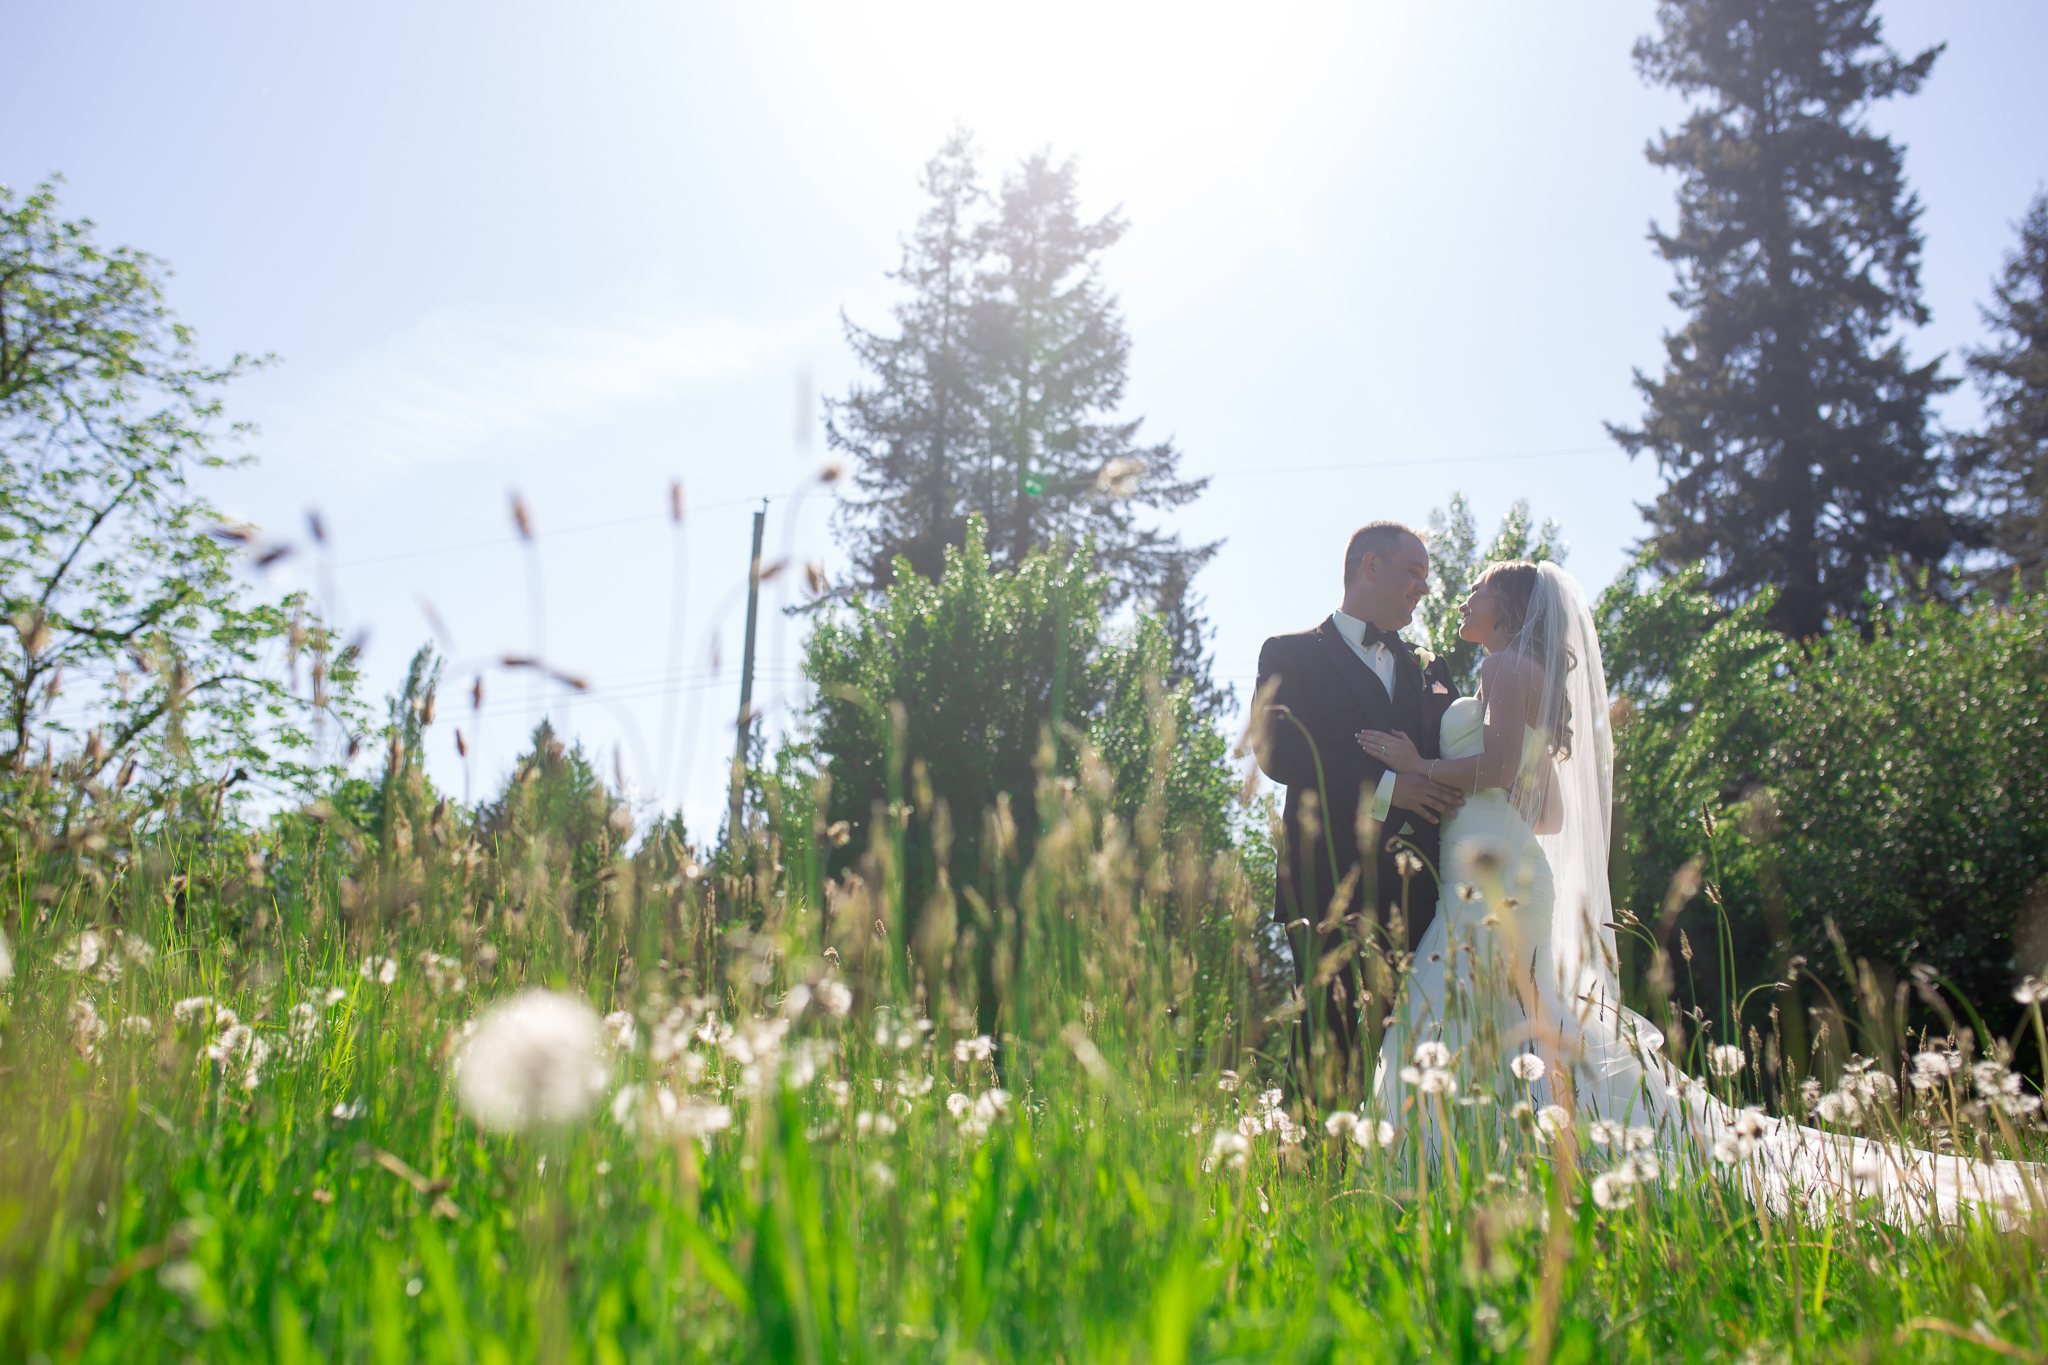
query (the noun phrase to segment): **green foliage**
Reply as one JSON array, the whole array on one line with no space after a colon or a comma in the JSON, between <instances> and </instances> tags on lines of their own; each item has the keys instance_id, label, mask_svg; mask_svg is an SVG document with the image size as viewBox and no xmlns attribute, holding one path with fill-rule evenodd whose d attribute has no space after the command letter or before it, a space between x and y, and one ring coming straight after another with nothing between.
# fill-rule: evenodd
<instances>
[{"instance_id":1,"label":"green foliage","mask_svg":"<svg viewBox=\"0 0 2048 1365\"><path fill-rule=\"evenodd\" d=\"M1992 546L2004 562L1990 576L2039 590L2048 576L2048 434L2048 194L2037 195L2019 226L2020 241L1993 287L1993 304L1981 311L1994 343L1966 353L1966 362L1986 405L1988 420L1983 432L1958 438L1958 466L1990 527Z\"/></svg>"},{"instance_id":2,"label":"green foliage","mask_svg":"<svg viewBox=\"0 0 2048 1365\"><path fill-rule=\"evenodd\" d=\"M1158 833L1170 843L1184 835L1218 849L1227 844L1227 805L1235 790L1220 732L1192 710L1185 692L1160 693L1166 645L1155 624L1142 620L1130 636L1109 631L1102 620L1103 579L1085 555L1059 544L1005 572L991 561L979 518L973 518L963 547L949 549L938 581L906 575L873 603L857 602L820 622L807 647L806 675L817 690L808 749L831 780L827 819L846 823L851 841L835 863L847 866L889 826L892 808L903 831L905 894L917 905L938 886L940 868L955 887L1015 877L1042 827L1036 804L1039 773L1049 765L1071 773L1081 743L1098 755L1119 817L1136 822L1149 799L1159 803ZM1162 749L1167 760L1156 788L1150 776ZM997 843L1016 843L999 871ZM1065 761L1056 763L1046 745L1055 735ZM1009 834L993 837L1006 809Z\"/></svg>"},{"instance_id":3,"label":"green foliage","mask_svg":"<svg viewBox=\"0 0 2048 1365\"><path fill-rule=\"evenodd\" d=\"M219 388L255 363L240 355L218 367L195 359L191 335L163 304L162 264L143 252L96 247L90 222L60 220L53 186L20 198L0 186L0 611L14 628L0 637L0 768L18 778L41 766L34 781L9 783L7 801L19 803L47 790L55 770L107 790L138 778L159 802L202 780L240 797L239 780L303 794L328 773L313 730L325 720L349 729L356 662L309 613L303 596L253 603L236 579L233 546L249 539L189 488L190 473L235 463L217 450L223 418ZM311 656L308 695L295 686L300 655Z\"/></svg>"},{"instance_id":4,"label":"green foliage","mask_svg":"<svg viewBox=\"0 0 2048 1365\"><path fill-rule=\"evenodd\" d=\"M1527 499L1518 499L1504 516L1494 537L1483 551L1479 548L1476 523L1464 494L1453 492L1447 509L1432 509L1429 519L1430 589L1417 610L1418 628L1427 647L1448 663L1462 690L1469 693L1477 689L1478 645L1460 639L1461 617L1458 609L1489 564L1519 560L1563 563L1567 552L1560 523L1548 518L1539 529L1533 525Z\"/></svg>"},{"instance_id":5,"label":"green foliage","mask_svg":"<svg viewBox=\"0 0 2048 1365\"><path fill-rule=\"evenodd\" d=\"M1663 375L1635 377L1646 407L1641 427L1609 429L1631 455L1653 453L1668 484L1646 513L1663 566L1704 565L1707 590L1726 604L1775 587L1772 625L1798 638L1818 635L1830 611L1863 620L1866 591L1888 580L1892 560L1932 568L1955 544L1944 461L1929 429L1931 398L1953 386L1934 362L1913 366L1892 329L1927 321L1919 283L1919 205L1904 183L1901 149L1863 121L1873 102L1918 91L1941 49L1905 60L1886 46L1870 0L1663 0L1657 34L1634 49L1640 74L1697 101L1683 126L1651 142L1648 160L1681 176L1676 229L1651 235L1677 277L1671 300L1689 315L1683 327L1666 335Z\"/></svg>"},{"instance_id":6,"label":"green foliage","mask_svg":"<svg viewBox=\"0 0 2048 1365\"><path fill-rule=\"evenodd\" d=\"M1872 639L1838 628L1803 646L1772 630L1768 593L1728 612L1714 606L1695 568L1643 591L1640 564L1606 593L1600 608L1611 685L1620 692L1616 752L1631 911L1656 925L1673 873L1697 858L1720 906L1702 900L1675 922L1700 955L1690 965L1702 1001L1727 1018L1725 1002L1782 972L1791 956L1806 959L1807 1007L1866 1014L1868 989L1848 959L1866 959L1881 980L1900 981L1912 963L1930 967L1977 1004L1994 1032L2008 1032L2019 1017L2009 994L2018 976L2048 966L2039 956L2016 957L2016 938L2048 863L2048 598L2018 594L2004 607L1901 606L1877 618ZM1885 1035L1846 1040L1837 1026L1832 1041L1876 1053L1897 1044ZM1714 949L1725 931L1733 957L1729 979ZM1896 1029L1895 1004L1874 1011ZM1840 930L1846 955L1830 939L1829 924Z\"/></svg>"}]
</instances>

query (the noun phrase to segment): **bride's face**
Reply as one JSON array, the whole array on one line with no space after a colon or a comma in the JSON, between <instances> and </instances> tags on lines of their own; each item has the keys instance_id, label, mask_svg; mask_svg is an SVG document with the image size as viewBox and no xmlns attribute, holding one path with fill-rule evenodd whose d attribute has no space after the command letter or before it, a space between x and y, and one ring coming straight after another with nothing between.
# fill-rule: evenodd
<instances>
[{"instance_id":1,"label":"bride's face","mask_svg":"<svg viewBox=\"0 0 2048 1365\"><path fill-rule=\"evenodd\" d=\"M1488 582L1482 580L1460 606L1461 618L1460 638L1483 646L1491 650L1499 648L1502 642L1499 627L1501 604L1498 595Z\"/></svg>"}]
</instances>

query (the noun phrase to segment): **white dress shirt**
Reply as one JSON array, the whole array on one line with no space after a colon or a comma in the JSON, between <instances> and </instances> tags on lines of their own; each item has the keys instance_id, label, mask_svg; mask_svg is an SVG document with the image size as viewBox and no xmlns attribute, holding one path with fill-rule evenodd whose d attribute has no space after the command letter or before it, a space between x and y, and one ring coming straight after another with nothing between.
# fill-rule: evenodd
<instances>
[{"instance_id":1,"label":"white dress shirt","mask_svg":"<svg viewBox=\"0 0 2048 1365\"><path fill-rule=\"evenodd\" d=\"M1376 640L1369 646L1363 644L1368 623L1351 616L1340 609L1333 612L1333 621L1339 633L1352 650L1380 680L1391 700L1395 689L1395 658L1392 650L1382 642ZM1384 823L1388 816L1397 775L1390 767L1384 772L1376 791L1373 814L1375 820Z\"/></svg>"}]
</instances>

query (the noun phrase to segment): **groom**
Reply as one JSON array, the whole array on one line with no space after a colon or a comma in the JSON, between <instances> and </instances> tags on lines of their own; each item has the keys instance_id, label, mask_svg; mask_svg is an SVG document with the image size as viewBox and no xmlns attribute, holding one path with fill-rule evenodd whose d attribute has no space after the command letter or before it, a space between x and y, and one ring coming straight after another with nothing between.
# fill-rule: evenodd
<instances>
[{"instance_id":1,"label":"groom","mask_svg":"<svg viewBox=\"0 0 2048 1365\"><path fill-rule=\"evenodd\" d=\"M1284 815L1286 850L1277 868L1275 915L1284 924L1308 1007L1306 1059L1320 1057L1356 1085L1369 1081L1372 1062L1361 1052L1359 997L1389 978L1366 961L1332 955L1362 951L1345 944L1372 937L1396 953L1412 951L1435 913L1439 821L1463 804L1459 791L1421 777L1394 774L1363 751L1354 736L1366 728L1407 733L1425 757L1438 757L1440 719L1457 694L1443 661L1429 659L1427 673L1414 648L1398 636L1427 590L1429 557L1420 535L1399 523L1380 520L1355 531L1345 550L1342 606L1312 630L1270 637L1259 661L1258 762L1267 777L1287 787ZM1347 931L1344 920L1368 916L1382 928L1376 937ZM1419 872L1410 859L1404 894L1400 845L1412 846L1427 862ZM1365 834L1378 845L1360 867L1362 815L1378 822ZM1376 999L1372 1020L1383 1019L1393 1001ZM1403 942L1387 938L1398 918ZM1350 888L1343 903L1333 905L1341 885Z\"/></svg>"}]
</instances>

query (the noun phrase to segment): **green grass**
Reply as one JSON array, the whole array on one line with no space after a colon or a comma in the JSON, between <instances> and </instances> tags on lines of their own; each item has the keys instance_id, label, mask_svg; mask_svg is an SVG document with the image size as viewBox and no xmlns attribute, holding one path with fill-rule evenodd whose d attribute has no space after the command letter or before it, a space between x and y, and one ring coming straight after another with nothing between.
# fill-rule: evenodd
<instances>
[{"instance_id":1,"label":"green grass","mask_svg":"<svg viewBox=\"0 0 2048 1365\"><path fill-rule=\"evenodd\" d=\"M1819 1360L2037 1359L2048 1353L2047 1226L1897 1229L1863 1217L1771 1218L1714 1170L1678 1174L1613 1211L1587 1198L1588 1178L1613 1158L1584 1144L1541 1145L1493 1108L1452 1109L1450 1160L1424 1166L1408 1144L1378 1153L1332 1138L1283 1078L1286 1032L1259 1024L1242 946L1264 913L1230 863L1176 863L1087 793L1047 785L1052 822L1033 869L985 905L1003 1047L992 1060L954 1060L980 1001L968 944L927 951L871 933L872 920L900 925L886 847L867 863L870 882L820 888L816 837L759 843L749 878L615 859L595 901L578 902L573 857L541 840L485 846L454 825L397 859L339 831L256 886L227 885L245 860L225 843L161 849L101 883L17 861L0 1097L0 1359L42 1361L774 1361ZM605 1098L579 1123L512 1136L488 1134L462 1112L448 1072L465 1020L530 984L638 1016ZM831 978L854 991L844 1019L815 998L781 1044L816 1065L806 1084L749 1086L732 1051L696 1041L658 1066L651 1044L671 1010L738 1023L775 1015L790 985ZM733 1126L702 1141L611 1117L618 1086L653 1082L731 1106ZM272 1051L252 1089L243 1058L208 1059L221 1026L173 1022L174 1002L203 993L232 1010ZM1217 1131L1261 1110L1266 1087L1285 1087L1300 1143L1259 1132L1242 1163L1206 1166ZM128 953L114 980L57 965L81 928L115 923L152 953ZM1012 1098L978 1135L946 1103L1000 1085ZM73 1012L83 1000L108 1027L83 1057ZM460 963L463 987L429 981L427 952ZM359 966L387 955L400 965L387 986ZM295 1040L292 1010L311 1003L320 1023Z\"/></svg>"}]
</instances>

